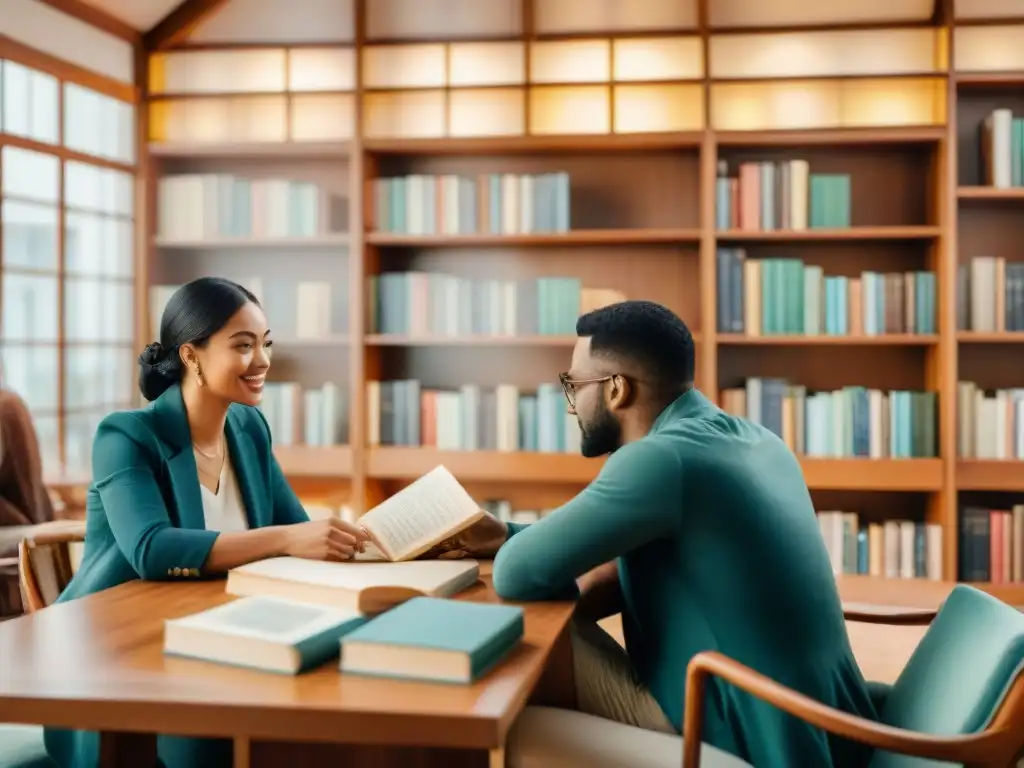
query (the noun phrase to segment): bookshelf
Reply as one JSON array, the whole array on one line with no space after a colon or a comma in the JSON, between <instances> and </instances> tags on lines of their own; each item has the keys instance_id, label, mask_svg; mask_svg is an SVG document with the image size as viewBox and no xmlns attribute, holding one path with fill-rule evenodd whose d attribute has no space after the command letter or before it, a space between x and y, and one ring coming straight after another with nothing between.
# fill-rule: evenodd
<instances>
[{"instance_id":1,"label":"bookshelf","mask_svg":"<svg viewBox=\"0 0 1024 768\"><path fill-rule=\"evenodd\" d=\"M995 109L1024 117L1024 15L998 0L973 0L968 11L928 0L796 5L782 0L630 0L492 0L376 0L353 3L351 25L332 23L333 38L281 41L225 26L232 7L216 18L219 36L151 55L148 100L153 222L159 222L158 188L169 175L199 174L288 180L317 186L319 218L301 233L225 231L150 230L149 271L151 286L172 285L211 271L262 285L276 335L275 377L307 391L334 382L348 409L331 445L278 444L282 464L296 483L343 489L358 512L442 461L481 499L523 516L558 505L596 474L602 462L579 457L556 378L570 360L576 312L622 297L658 300L678 312L695 332L698 386L730 410L748 414L766 401L784 412L776 427L800 455L817 508L864 528L859 559L888 536L903 550L933 546L924 558L904 555L904 577L961 577L960 508L985 504L1009 510L1024 499L1024 450L995 460L962 451L968 411L958 404L959 381L973 381L986 392L1024 386L1024 358L1011 353L1024 339L1024 325L964 326L957 286L975 255L1016 261L1024 180L997 189L980 161L978 127ZM317 302L295 298L301 282L329 282L330 306L314 335L294 313ZM1024 597L1024 587L996 576L986 588ZM1009 286L1014 269L991 267Z\"/></svg>"}]
</instances>

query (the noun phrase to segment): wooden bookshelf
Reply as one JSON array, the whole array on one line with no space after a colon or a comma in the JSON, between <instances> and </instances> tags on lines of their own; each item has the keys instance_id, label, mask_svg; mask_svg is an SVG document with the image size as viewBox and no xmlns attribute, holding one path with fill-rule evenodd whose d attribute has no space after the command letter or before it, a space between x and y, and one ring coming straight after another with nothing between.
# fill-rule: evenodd
<instances>
[{"instance_id":1,"label":"wooden bookshelf","mask_svg":"<svg viewBox=\"0 0 1024 768\"><path fill-rule=\"evenodd\" d=\"M957 275L973 254L1013 259L1024 232L1017 209L1024 187L995 188L981 171L978 127L995 108L1024 111L1024 20L984 10L987 0L935 16L933 0L900 0L874 12L851 0L796 7L782 0L636 0L595 4L576 0L497 0L466 14L461 0L414 3L355 1L350 33L303 43L248 38L179 48L151 58L149 84L150 160L155 176L179 173L273 174L314 183L346 200L344 226L297 242L251 237L173 238L150 227L149 284L170 283L213 272L241 279L255 275L277 289L327 273L341 309L327 345L277 344L275 374L308 387L335 380L348 392L347 445L280 448L282 467L299 484L332 476L360 511L442 462L481 500L504 499L520 510L555 507L595 476L601 465L566 450L449 450L382 440L376 384L415 379L425 391L512 385L524 393L556 384L575 343L570 317L542 328L498 318L450 317L463 284L492 297L554 278L572 278L588 291L661 301L681 315L695 333L698 387L720 402L751 379L782 379L822 394L857 385L876 392L930 392L933 417L910 448L874 439L875 458L838 456L849 451L803 445L802 465L818 509L857 511L864 526L902 519L941 529L941 577L958 577L959 509L977 494L1006 493L992 504L1024 502L1023 460L979 460L960 451L958 381L971 379L986 389L1024 386L1024 357L1007 355L1024 331L975 330L958 323ZM847 305L823 298L822 325L768 333L720 295L720 248L761 265L800 259L802 280L820 271L822 290L841 290ZM490 175L506 175L548 201L514 217L484 215L478 196L474 214L433 206L407 186L425 183L444 202L444 176L490 181ZM792 197L773 191L773 211L724 218L720 197L743 167L761 163L794 175L803 160L809 170L810 210L796 213ZM425 323L376 309L381 275L424 272L451 294L416 294L439 306ZM889 291L888 275L906 276L916 309L878 318L882 299L867 303L863 291ZM558 173L568 177L568 189L544 185ZM849 290L859 290L859 312L849 310ZM286 318L280 337L296 335ZM381 183L418 176L430 181Z\"/></svg>"}]
</instances>

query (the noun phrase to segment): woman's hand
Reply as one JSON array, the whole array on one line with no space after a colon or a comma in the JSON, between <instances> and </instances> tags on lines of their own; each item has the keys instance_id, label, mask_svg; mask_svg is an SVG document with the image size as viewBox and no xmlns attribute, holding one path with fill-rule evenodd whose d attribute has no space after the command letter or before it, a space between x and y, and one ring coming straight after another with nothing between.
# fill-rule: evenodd
<instances>
[{"instance_id":1,"label":"woman's hand","mask_svg":"<svg viewBox=\"0 0 1024 768\"><path fill-rule=\"evenodd\" d=\"M482 558L492 558L508 538L508 526L484 510L483 518L454 536L440 543L423 555L422 558L455 559L467 557Z\"/></svg>"},{"instance_id":2,"label":"woman's hand","mask_svg":"<svg viewBox=\"0 0 1024 768\"><path fill-rule=\"evenodd\" d=\"M332 518L283 526L285 538L282 554L306 559L335 561L350 560L358 553L364 552L369 536L362 528L334 517Z\"/></svg>"}]
</instances>

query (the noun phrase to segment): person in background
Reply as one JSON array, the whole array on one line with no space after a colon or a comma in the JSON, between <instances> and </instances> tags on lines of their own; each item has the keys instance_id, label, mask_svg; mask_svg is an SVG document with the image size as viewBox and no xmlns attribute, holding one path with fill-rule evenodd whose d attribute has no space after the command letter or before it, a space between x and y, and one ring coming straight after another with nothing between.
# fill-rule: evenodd
<instances>
[{"instance_id":1,"label":"person in background","mask_svg":"<svg viewBox=\"0 0 1024 768\"><path fill-rule=\"evenodd\" d=\"M779 437L761 426L725 413L694 388L694 343L685 323L665 307L646 301L626 301L580 316L570 371L560 375L570 412L578 418L585 457L609 456L597 477L573 499L532 525L504 524L487 515L457 542L468 555L495 553L493 587L502 598L517 601L580 598L572 631L577 706L583 712L649 730L678 734L681 730L686 669L693 655L713 649L823 703L863 717L878 719L867 686L851 651L838 590L800 463ZM758 766L864 766L871 754L867 747L829 735L715 678L709 684L704 742ZM596 625L597 620L621 612L626 650ZM509 742L529 751L529 732L518 732ZM528 764L531 757L510 753L511 765Z\"/></svg>"},{"instance_id":2,"label":"person in background","mask_svg":"<svg viewBox=\"0 0 1024 768\"><path fill-rule=\"evenodd\" d=\"M362 529L335 518L311 522L273 456L269 426L258 408L271 362L271 333L259 303L253 293L226 279L206 277L184 285L170 299L162 315L159 341L149 345L139 359L139 388L149 404L146 408L112 413L99 424L93 446L93 481L87 494L85 551L79 569L57 602L75 599L134 579L193 581L257 560L282 555L319 560L344 560L363 550L368 537ZM231 765L231 741L159 736L158 753L165 768L195 768ZM98 761L98 738L96 733L46 729L47 752L63 768L94 768Z\"/></svg>"},{"instance_id":3,"label":"person in background","mask_svg":"<svg viewBox=\"0 0 1024 768\"><path fill-rule=\"evenodd\" d=\"M24 612L18 580L17 555L18 537L3 536L3 528L28 526L52 522L55 517L54 508L43 478L43 470L39 444L29 409L23 399L10 389L0 389L0 619L11 618Z\"/></svg>"}]
</instances>

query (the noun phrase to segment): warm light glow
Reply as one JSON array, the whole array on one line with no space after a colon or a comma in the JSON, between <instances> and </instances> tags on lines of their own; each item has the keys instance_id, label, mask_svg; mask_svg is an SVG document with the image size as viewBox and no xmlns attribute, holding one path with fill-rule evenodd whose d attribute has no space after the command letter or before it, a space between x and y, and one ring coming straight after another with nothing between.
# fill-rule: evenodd
<instances>
[{"instance_id":1,"label":"warm light glow","mask_svg":"<svg viewBox=\"0 0 1024 768\"><path fill-rule=\"evenodd\" d=\"M703 73L702 41L697 37L679 37L675 38L628 38L613 41L614 53L614 80L619 81L685 80L702 78Z\"/></svg>"},{"instance_id":2,"label":"warm light glow","mask_svg":"<svg viewBox=\"0 0 1024 768\"><path fill-rule=\"evenodd\" d=\"M449 135L455 137L514 136L525 133L525 97L523 89L484 89L478 90L467 89L449 91Z\"/></svg>"},{"instance_id":3,"label":"warm light glow","mask_svg":"<svg viewBox=\"0 0 1024 768\"><path fill-rule=\"evenodd\" d=\"M544 41L531 44L530 51L530 80L535 83L592 83L607 82L610 78L610 56L608 40L571 40L567 41Z\"/></svg>"},{"instance_id":4,"label":"warm light glow","mask_svg":"<svg viewBox=\"0 0 1024 768\"><path fill-rule=\"evenodd\" d=\"M294 141L338 141L352 139L354 132L354 99L353 95L298 95L293 97L291 107L290 139Z\"/></svg>"},{"instance_id":5,"label":"warm light glow","mask_svg":"<svg viewBox=\"0 0 1024 768\"><path fill-rule=\"evenodd\" d=\"M364 134L371 138L435 138L444 136L445 112L444 92L439 90L373 93L366 95L364 105Z\"/></svg>"},{"instance_id":6,"label":"warm light glow","mask_svg":"<svg viewBox=\"0 0 1024 768\"><path fill-rule=\"evenodd\" d=\"M627 33L633 31L654 31L663 30L669 32L694 29L697 24L697 0L535 0L534 12L536 30L543 34L599 33ZM485 4L480 0L475 0L480 4Z\"/></svg>"},{"instance_id":7,"label":"warm light glow","mask_svg":"<svg viewBox=\"0 0 1024 768\"><path fill-rule=\"evenodd\" d=\"M957 20L966 19L1024 19L1024 5L1018 0L954 0L954 15Z\"/></svg>"},{"instance_id":8,"label":"warm light glow","mask_svg":"<svg viewBox=\"0 0 1024 768\"><path fill-rule=\"evenodd\" d=\"M516 37L520 35L522 18L520 2L533 0L372 0L366 3L367 35L369 40L464 39L478 39L490 37Z\"/></svg>"},{"instance_id":9,"label":"warm light glow","mask_svg":"<svg viewBox=\"0 0 1024 768\"><path fill-rule=\"evenodd\" d=\"M955 29L954 53L956 70L962 72L1007 72L1024 71L1024 24L1017 26L995 26L963 27Z\"/></svg>"},{"instance_id":10,"label":"warm light glow","mask_svg":"<svg viewBox=\"0 0 1024 768\"><path fill-rule=\"evenodd\" d=\"M343 91L355 89L355 56L353 48L300 48L289 51L288 86L289 91Z\"/></svg>"},{"instance_id":11,"label":"warm light glow","mask_svg":"<svg viewBox=\"0 0 1024 768\"><path fill-rule=\"evenodd\" d=\"M883 23L931 20L935 7L935 0L822 0L815 2L800 0L712 0L708 5L710 24L714 27L750 27L835 26L868 23Z\"/></svg>"},{"instance_id":12,"label":"warm light glow","mask_svg":"<svg viewBox=\"0 0 1024 768\"><path fill-rule=\"evenodd\" d=\"M812 32L797 33L716 35L710 39L709 66L713 78L748 78L769 79L782 77L867 75L921 73L936 71L940 59L937 35L932 29L894 29L890 30Z\"/></svg>"},{"instance_id":13,"label":"warm light glow","mask_svg":"<svg viewBox=\"0 0 1024 768\"><path fill-rule=\"evenodd\" d=\"M445 83L445 48L440 44L373 46L362 49L363 75L364 87L371 89L443 87Z\"/></svg>"},{"instance_id":14,"label":"warm light glow","mask_svg":"<svg viewBox=\"0 0 1024 768\"><path fill-rule=\"evenodd\" d=\"M621 133L664 132L700 130L704 128L703 91L699 84L676 84L672 85L615 85L615 101L614 132Z\"/></svg>"},{"instance_id":15,"label":"warm light glow","mask_svg":"<svg viewBox=\"0 0 1024 768\"><path fill-rule=\"evenodd\" d=\"M286 53L285 49L250 49L246 50L207 50L172 52L152 56L159 61L152 69L150 87L152 93L184 94L276 92L285 91Z\"/></svg>"},{"instance_id":16,"label":"warm light glow","mask_svg":"<svg viewBox=\"0 0 1024 768\"><path fill-rule=\"evenodd\" d=\"M577 87L556 87L534 88L530 91L531 132L535 134L604 134L610 132L609 117L609 89L605 86L581 86Z\"/></svg>"},{"instance_id":17,"label":"warm light glow","mask_svg":"<svg viewBox=\"0 0 1024 768\"><path fill-rule=\"evenodd\" d=\"M447 83L453 87L501 85L518 85L525 82L525 44L520 42L499 42L495 43L454 43L449 46Z\"/></svg>"},{"instance_id":18,"label":"warm light glow","mask_svg":"<svg viewBox=\"0 0 1024 768\"><path fill-rule=\"evenodd\" d=\"M720 84L712 86L711 101L711 121L714 128L720 130L772 130L941 124L945 116L944 82L937 79L878 79L747 84Z\"/></svg>"},{"instance_id":19,"label":"warm light glow","mask_svg":"<svg viewBox=\"0 0 1024 768\"><path fill-rule=\"evenodd\" d=\"M150 140L160 142L218 143L223 142L279 142L287 140L286 105L285 96L263 96L259 97L235 97L219 99L184 99L151 103L150 108Z\"/></svg>"}]
</instances>

